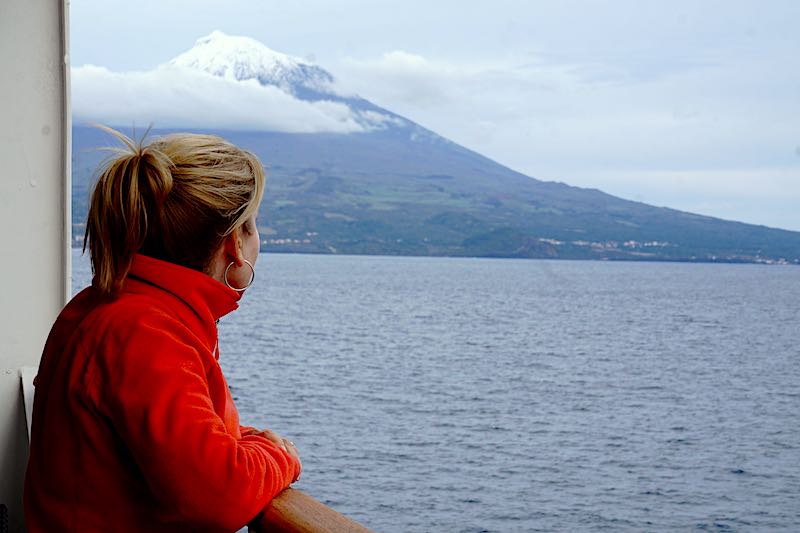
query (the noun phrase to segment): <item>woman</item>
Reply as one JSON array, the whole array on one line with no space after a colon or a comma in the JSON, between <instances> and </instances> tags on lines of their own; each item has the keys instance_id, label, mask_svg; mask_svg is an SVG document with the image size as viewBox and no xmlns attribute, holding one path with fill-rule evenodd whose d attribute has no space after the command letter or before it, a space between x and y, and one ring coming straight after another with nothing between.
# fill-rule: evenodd
<instances>
[{"instance_id":1,"label":"woman","mask_svg":"<svg viewBox=\"0 0 800 533\"><path fill-rule=\"evenodd\" d=\"M252 281L260 243L255 220L264 187L264 173L257 157L214 136L174 134L143 146L110 129L127 146L104 168L92 195L86 233L94 275L92 285L74 297L60 314L47 340L37 377L30 454L24 493L27 528L30 532L235 531L254 519L273 497L298 478L301 468L295 445L272 432L240 426L237 412L218 363L217 320L237 308L240 296Z\"/></svg>"}]
</instances>

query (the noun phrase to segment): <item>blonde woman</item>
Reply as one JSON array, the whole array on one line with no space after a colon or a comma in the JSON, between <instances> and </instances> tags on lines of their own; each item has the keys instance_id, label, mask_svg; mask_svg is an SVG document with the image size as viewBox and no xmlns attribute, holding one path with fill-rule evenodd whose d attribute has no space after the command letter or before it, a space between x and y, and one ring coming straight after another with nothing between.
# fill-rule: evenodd
<instances>
[{"instance_id":1,"label":"blonde woman","mask_svg":"<svg viewBox=\"0 0 800 533\"><path fill-rule=\"evenodd\" d=\"M264 171L255 156L212 135L174 134L143 145L111 130L126 145L104 168L92 195L86 233L94 275L92 285L75 296L58 317L48 338L37 377L30 454L24 494L27 527L30 532L235 531L254 519L274 496L299 477L301 466L295 446L271 431L240 426L235 406L218 363L217 320L237 308L240 295L254 280L259 241L255 219L264 189Z\"/></svg>"}]
</instances>

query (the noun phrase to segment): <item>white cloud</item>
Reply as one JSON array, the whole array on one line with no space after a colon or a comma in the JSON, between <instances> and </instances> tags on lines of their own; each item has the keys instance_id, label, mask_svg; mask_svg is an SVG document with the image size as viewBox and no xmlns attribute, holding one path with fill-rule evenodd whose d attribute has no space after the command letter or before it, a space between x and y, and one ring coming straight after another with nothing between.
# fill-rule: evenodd
<instances>
[{"instance_id":1,"label":"white cloud","mask_svg":"<svg viewBox=\"0 0 800 533\"><path fill-rule=\"evenodd\" d=\"M569 66L551 65L530 63L521 68L514 60L509 59L487 63L458 64L444 61L431 60L417 54L401 50L396 50L384 54L376 60L364 60L345 58L337 70L348 89L361 93L364 97L395 106L400 105L407 107L409 112L432 109L443 106L447 109L463 104L465 99L493 104L509 96L518 97L519 93L531 90L546 92L557 91L578 78Z\"/></svg>"},{"instance_id":2,"label":"white cloud","mask_svg":"<svg viewBox=\"0 0 800 533\"><path fill-rule=\"evenodd\" d=\"M306 133L328 132L343 133L361 132L382 127L383 118L366 116L352 111L346 104L332 101L305 102L274 86L262 86L256 80L239 81L220 78L201 72L164 66L149 71L135 72L114 72L102 67L87 65L72 69L72 108L76 120L115 124L153 124L158 127L211 127Z\"/></svg>"}]
</instances>

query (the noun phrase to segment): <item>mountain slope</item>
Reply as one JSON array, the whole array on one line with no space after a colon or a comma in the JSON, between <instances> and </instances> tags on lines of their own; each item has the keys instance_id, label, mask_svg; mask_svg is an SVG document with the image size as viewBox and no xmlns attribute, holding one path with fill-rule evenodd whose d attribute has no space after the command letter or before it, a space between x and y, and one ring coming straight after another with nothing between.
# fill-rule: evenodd
<instances>
[{"instance_id":1,"label":"mountain slope","mask_svg":"<svg viewBox=\"0 0 800 533\"><path fill-rule=\"evenodd\" d=\"M620 199L601 192L531 179L456 145L404 142L389 134L295 134L229 131L216 133L255 152L266 164L268 175L267 195L259 219L266 250L320 253L355 253L474 256L727 261L800 261L800 233L726 221ZM101 155L92 148L112 143L104 133L91 128L74 128L74 210L76 224L84 220L90 175Z\"/></svg>"},{"instance_id":2,"label":"mountain slope","mask_svg":"<svg viewBox=\"0 0 800 533\"><path fill-rule=\"evenodd\" d=\"M273 51L251 39L232 37L215 32L169 63L172 67L197 69L236 81L257 80L260 84L273 85L303 100L336 100L373 121L363 134L299 134L235 131L217 132L222 136L257 153L269 171L267 193L259 221L266 249L275 251L476 256L756 262L777 261L800 262L800 233L731 222L625 200L598 191L538 180L519 174L358 96L339 94L330 73L308 62ZM89 149L112 142L102 131L78 126L74 130L74 209L77 234L81 234L91 173L101 155Z\"/></svg>"}]
</instances>

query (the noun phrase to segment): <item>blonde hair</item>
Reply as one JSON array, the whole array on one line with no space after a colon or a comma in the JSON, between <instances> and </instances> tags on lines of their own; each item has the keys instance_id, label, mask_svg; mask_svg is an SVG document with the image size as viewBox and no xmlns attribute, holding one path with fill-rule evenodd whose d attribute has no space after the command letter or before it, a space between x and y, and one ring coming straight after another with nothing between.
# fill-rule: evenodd
<instances>
[{"instance_id":1,"label":"blonde hair","mask_svg":"<svg viewBox=\"0 0 800 533\"><path fill-rule=\"evenodd\" d=\"M112 128L100 127L121 141L125 147L113 149L115 156L105 164L92 193L84 242L84 251L89 246L94 277L93 285L108 297L118 293L129 271L134 255L139 253L204 272L224 238L241 225L248 233L256 229L247 227L247 221L256 214L263 195L265 177L263 168L256 156L231 144L218 136L182 133L167 135L144 145L144 137L138 143Z\"/></svg>"}]
</instances>

